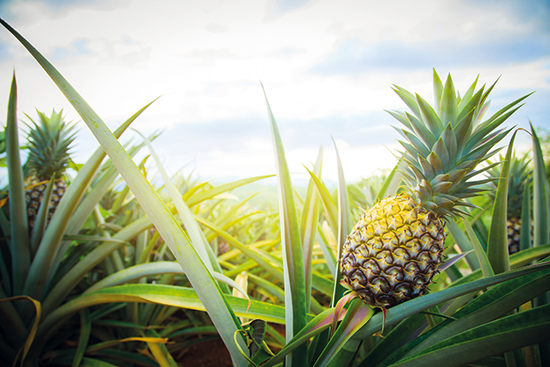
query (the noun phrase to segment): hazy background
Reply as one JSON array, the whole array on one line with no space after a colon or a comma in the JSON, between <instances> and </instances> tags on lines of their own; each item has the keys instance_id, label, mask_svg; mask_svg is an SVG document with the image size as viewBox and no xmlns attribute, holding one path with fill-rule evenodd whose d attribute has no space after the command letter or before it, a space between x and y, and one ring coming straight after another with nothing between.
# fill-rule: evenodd
<instances>
[{"instance_id":1,"label":"hazy background","mask_svg":"<svg viewBox=\"0 0 550 367\"><path fill-rule=\"evenodd\" d=\"M436 68L443 80L450 71L458 90L464 93L479 73L481 83L491 84L502 75L492 96L491 113L530 91L537 91L507 124L527 128L529 119L535 126L550 129L550 2L538 0L375 1L359 0L240 0L233 1L211 0L192 1L180 0L20 0L0 2L0 16L14 27L56 66L112 130L155 97L162 96L132 126L145 134L161 129L165 131L153 144L170 174L181 168L204 179L230 180L275 172L269 125L260 80L264 85L283 140L290 168L297 183L308 177L303 165L310 167L322 145L325 151L323 178L329 181L337 178L333 138L343 161L346 178L350 182L394 165L397 134L390 126L399 124L383 109L406 109L391 87L395 84L420 94L432 104L432 68ZM0 32L0 123L4 124L13 69L17 77L19 118L28 121L23 112L36 117L35 108L46 113L63 108L67 120L78 121L79 131L73 159L83 163L98 145L83 122L48 77L11 34L2 28ZM530 138L526 133L518 134L518 149L529 149ZM138 135L130 130L122 141Z\"/></svg>"}]
</instances>

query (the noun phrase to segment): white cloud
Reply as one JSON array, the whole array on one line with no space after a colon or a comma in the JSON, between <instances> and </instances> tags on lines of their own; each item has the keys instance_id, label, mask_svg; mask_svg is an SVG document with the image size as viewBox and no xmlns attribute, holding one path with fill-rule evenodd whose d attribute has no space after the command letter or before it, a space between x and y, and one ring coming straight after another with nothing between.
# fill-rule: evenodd
<instances>
[{"instance_id":1,"label":"white cloud","mask_svg":"<svg viewBox=\"0 0 550 367\"><path fill-rule=\"evenodd\" d=\"M39 1L19 1L10 3L6 19L52 61L105 121L114 128L148 102L162 95L133 125L145 133L164 127L163 146L158 152L171 165L194 159L203 176L220 177L237 174L245 176L261 174L273 163L268 129L250 131L250 125L235 122L252 119L267 127L266 107L259 81L263 82L274 114L280 125L294 169L303 172L301 164L314 160L319 146L325 144L326 165L331 167L327 143L330 135L336 137L348 179L367 175L381 165L393 165L391 155L381 144L396 140L397 134L384 126L377 129L382 109L404 109L403 102L390 90L393 83L432 99L431 68L441 62L433 45L490 45L500 53L500 62L472 63L472 56L455 51L465 59L437 68L443 79L450 70L459 90L464 91L479 73L482 82L490 84L501 74L494 105L499 106L536 88L542 97L550 88L550 52L533 55L524 51L519 62L516 50L506 50L507 40L533 39L548 42L548 34L543 32L536 13L519 13L512 1L488 7L472 1L401 1L319 0L290 3L283 1L187 1L165 0L160 3L143 0L121 1L68 1L56 8ZM0 36L0 96L0 112L5 111L12 68L16 69L19 88L19 112L34 113L35 107L43 111L64 108L69 120L80 119L46 75L12 36L2 30ZM400 48L389 49L395 52L383 65L358 63L352 72L321 75L311 71L351 39L357 39L363 50L351 47L345 59L337 59L336 68L372 49L388 52L388 45L397 42L418 53L427 64L411 68L412 60L399 54ZM521 116L545 116L549 109L534 95L535 104L524 106ZM192 151L181 152L186 129L200 131ZM235 124L227 143L232 149L220 148L219 142L230 133L218 131L222 121ZM80 122L82 139L93 140L85 125ZM87 142L78 147L80 157L86 157L85 148L96 145Z\"/></svg>"}]
</instances>

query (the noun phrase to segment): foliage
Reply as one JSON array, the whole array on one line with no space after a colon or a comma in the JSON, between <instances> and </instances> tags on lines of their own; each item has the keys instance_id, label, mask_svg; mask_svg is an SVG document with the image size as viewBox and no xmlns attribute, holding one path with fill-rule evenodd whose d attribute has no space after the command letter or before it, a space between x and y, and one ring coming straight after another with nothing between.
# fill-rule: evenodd
<instances>
[{"instance_id":1,"label":"foliage","mask_svg":"<svg viewBox=\"0 0 550 367\"><path fill-rule=\"evenodd\" d=\"M545 129L541 128L536 130L538 134L541 146L543 152L543 156L545 163L546 161L545 167L546 177L549 182L550 182L550 131L549 131Z\"/></svg>"},{"instance_id":2,"label":"foliage","mask_svg":"<svg viewBox=\"0 0 550 367\"><path fill-rule=\"evenodd\" d=\"M462 365L478 361L497 364L545 363L546 341L550 339L548 306L539 297L550 291L550 245L548 241L548 185L541 174L544 166L538 138L533 132L535 172L533 180L535 245L504 259L502 226L486 226L483 220L500 224L505 216L507 171L503 168L495 202L471 211L471 217L461 222L449 222L448 258L429 293L382 312L343 292L337 260L346 237L359 212L374 201L396 193L401 182L400 164L386 176L348 187L335 145L339 178L336 194L329 191L322 179L322 149L314 166L306 168L311 179L304 196L297 193L289 174L282 140L273 114L266 99L277 170L279 212L249 204L254 195L240 200L231 191L267 177L261 176L218 185L197 181L180 173L168 178L150 143L157 134L123 146L117 138L149 105L142 108L113 133L48 60L4 21L0 23L19 40L58 86L102 145L78 171L39 242L36 252L31 250L25 219L24 190L17 137L16 81L14 76L10 94L6 135L6 163L9 169L9 202L0 213L1 244L0 356L7 365L102 365L174 366L190 345L221 337L235 366L309 366ZM153 160L163 182L155 185L145 166ZM136 163L131 158L141 149L148 148L150 157ZM283 324L284 336L274 327Z\"/></svg>"}]
</instances>

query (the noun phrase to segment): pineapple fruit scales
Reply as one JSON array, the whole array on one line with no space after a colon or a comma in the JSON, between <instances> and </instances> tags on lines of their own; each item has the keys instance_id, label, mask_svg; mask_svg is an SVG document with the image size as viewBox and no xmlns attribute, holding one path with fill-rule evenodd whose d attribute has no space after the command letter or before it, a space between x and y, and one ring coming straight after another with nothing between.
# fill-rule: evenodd
<instances>
[{"instance_id":1,"label":"pineapple fruit scales","mask_svg":"<svg viewBox=\"0 0 550 367\"><path fill-rule=\"evenodd\" d=\"M442 261L446 236L445 229L446 218L465 215L464 207L473 206L466 199L480 194L488 180L476 180L476 176L488 168L475 169L478 164L494 155L499 149L492 149L512 130L501 126L518 108L525 96L504 107L482 122L483 117L489 106L488 96L497 82L486 90L484 86L476 90L477 78L463 96L457 94L450 74L444 86L434 69L434 89L435 103L433 107L420 97L396 86L394 90L406 104L411 112L387 111L405 126L396 130L403 136L401 157L406 163L407 168L403 174L404 187L400 194L382 200L364 213L349 235L343 247L340 267L343 285L370 305L387 308L425 294Z\"/></svg>"}]
</instances>

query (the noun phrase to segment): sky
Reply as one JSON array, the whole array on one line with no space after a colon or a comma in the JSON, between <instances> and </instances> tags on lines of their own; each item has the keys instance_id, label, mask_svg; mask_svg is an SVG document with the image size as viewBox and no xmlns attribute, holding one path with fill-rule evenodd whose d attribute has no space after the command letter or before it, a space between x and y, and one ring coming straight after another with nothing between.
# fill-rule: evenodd
<instances>
[{"instance_id":1,"label":"sky","mask_svg":"<svg viewBox=\"0 0 550 367\"><path fill-rule=\"evenodd\" d=\"M160 96L131 126L147 136L160 129L164 131L152 145L169 173L190 172L204 180L229 180L275 173L275 162L262 83L279 128L294 182L307 182L308 171L323 146L323 177L328 183L337 179L336 146L349 183L394 167L399 135L392 127L400 125L385 110L407 110L392 88L394 84L421 95L432 104L432 75L434 67L443 80L450 72L457 88L463 94L479 74L479 86L500 79L492 95L491 113L529 92L536 91L506 124L528 129L530 120L536 128L550 129L550 0L390 0L382 1L360 0L157 0L0 0L0 16L31 42L62 73L112 130L149 102ZM18 114L22 122L37 116L36 110L46 112L63 109L66 120L74 121L79 129L72 159L82 164L98 146L92 134L52 81L9 32L0 28L0 123L4 124L12 72L16 73L18 88ZM529 150L530 136L522 131L517 138L517 150ZM138 134L129 130L120 140L139 139Z\"/></svg>"}]
</instances>

